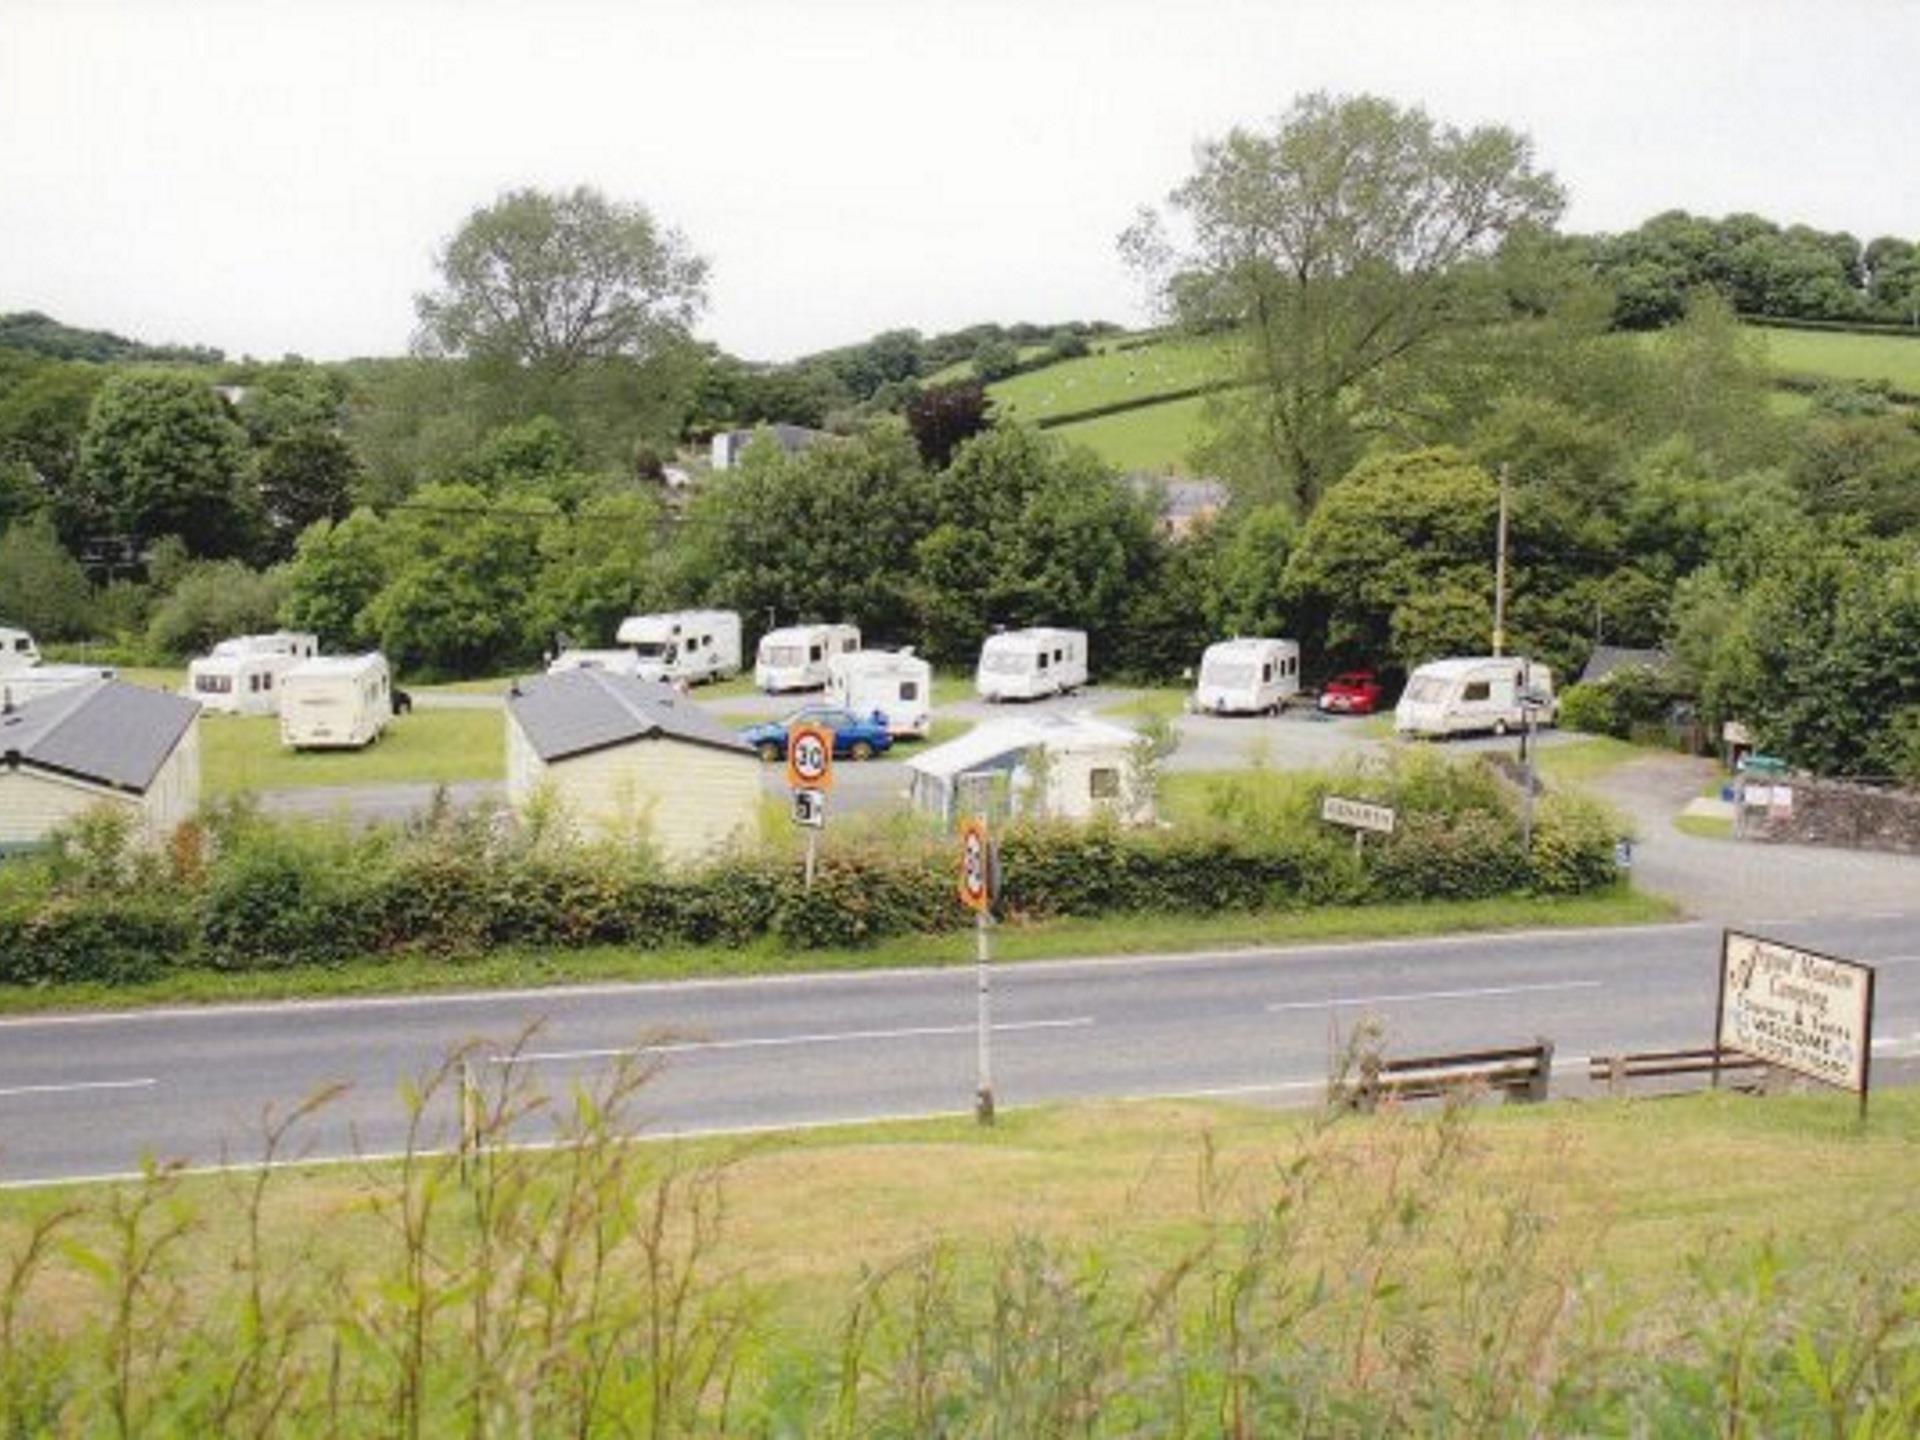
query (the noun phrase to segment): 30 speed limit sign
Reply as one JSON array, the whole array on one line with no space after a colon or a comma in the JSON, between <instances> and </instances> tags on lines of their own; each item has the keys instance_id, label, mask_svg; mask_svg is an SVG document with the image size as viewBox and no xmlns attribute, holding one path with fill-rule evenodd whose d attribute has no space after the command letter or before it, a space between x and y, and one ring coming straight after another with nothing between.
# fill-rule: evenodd
<instances>
[{"instance_id":1,"label":"30 speed limit sign","mask_svg":"<svg viewBox=\"0 0 1920 1440\"><path fill-rule=\"evenodd\" d=\"M990 840L986 823L978 818L963 822L960 832L961 851L958 893L962 904L977 912L985 912L991 903L993 861Z\"/></svg>"},{"instance_id":2,"label":"30 speed limit sign","mask_svg":"<svg viewBox=\"0 0 1920 1440\"><path fill-rule=\"evenodd\" d=\"M831 788L833 732L825 727L813 725L799 725L789 731L787 751L787 782L793 790L807 789L825 791Z\"/></svg>"}]
</instances>

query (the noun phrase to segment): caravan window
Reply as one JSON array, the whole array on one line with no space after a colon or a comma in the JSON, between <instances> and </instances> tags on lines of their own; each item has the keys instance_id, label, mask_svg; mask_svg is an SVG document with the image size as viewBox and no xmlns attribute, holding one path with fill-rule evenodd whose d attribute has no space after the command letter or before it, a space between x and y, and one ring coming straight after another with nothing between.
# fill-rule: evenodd
<instances>
[{"instance_id":1,"label":"caravan window","mask_svg":"<svg viewBox=\"0 0 1920 1440\"><path fill-rule=\"evenodd\" d=\"M823 657L822 647L816 644L809 647L808 655L810 663L817 663L821 661Z\"/></svg>"},{"instance_id":2,"label":"caravan window","mask_svg":"<svg viewBox=\"0 0 1920 1440\"><path fill-rule=\"evenodd\" d=\"M919 689L917 681L903 681L899 683L898 698L903 701L913 701L918 699Z\"/></svg>"},{"instance_id":3,"label":"caravan window","mask_svg":"<svg viewBox=\"0 0 1920 1440\"><path fill-rule=\"evenodd\" d=\"M1036 658L1036 668L1039 670L1047 670L1049 663L1047 652L1041 651Z\"/></svg>"},{"instance_id":4,"label":"caravan window","mask_svg":"<svg viewBox=\"0 0 1920 1440\"><path fill-rule=\"evenodd\" d=\"M203 674L195 677L194 687L197 692L205 694L221 694L230 693L232 686L231 678L224 676Z\"/></svg>"},{"instance_id":5,"label":"caravan window","mask_svg":"<svg viewBox=\"0 0 1920 1440\"><path fill-rule=\"evenodd\" d=\"M1409 701L1422 704L1437 703L1445 698L1447 687L1445 682L1432 675L1416 675L1406 688L1405 698Z\"/></svg>"},{"instance_id":6,"label":"caravan window","mask_svg":"<svg viewBox=\"0 0 1920 1440\"><path fill-rule=\"evenodd\" d=\"M1099 767L1091 770L1089 776L1089 794L1092 799L1110 799L1117 798L1120 792L1120 771L1115 767Z\"/></svg>"},{"instance_id":7,"label":"caravan window","mask_svg":"<svg viewBox=\"0 0 1920 1440\"><path fill-rule=\"evenodd\" d=\"M1490 682L1482 680L1470 682L1464 687L1462 699L1468 702L1487 701L1490 697Z\"/></svg>"},{"instance_id":8,"label":"caravan window","mask_svg":"<svg viewBox=\"0 0 1920 1440\"><path fill-rule=\"evenodd\" d=\"M1065 653L1063 649L1055 649L1053 653L1053 657L1055 661L1064 661Z\"/></svg>"},{"instance_id":9,"label":"caravan window","mask_svg":"<svg viewBox=\"0 0 1920 1440\"><path fill-rule=\"evenodd\" d=\"M30 647L30 641L25 637L17 637L13 643L13 649L19 653L26 653Z\"/></svg>"},{"instance_id":10,"label":"caravan window","mask_svg":"<svg viewBox=\"0 0 1920 1440\"><path fill-rule=\"evenodd\" d=\"M1270 661L1262 665L1261 680L1263 684L1272 683L1274 676L1274 667Z\"/></svg>"}]
</instances>

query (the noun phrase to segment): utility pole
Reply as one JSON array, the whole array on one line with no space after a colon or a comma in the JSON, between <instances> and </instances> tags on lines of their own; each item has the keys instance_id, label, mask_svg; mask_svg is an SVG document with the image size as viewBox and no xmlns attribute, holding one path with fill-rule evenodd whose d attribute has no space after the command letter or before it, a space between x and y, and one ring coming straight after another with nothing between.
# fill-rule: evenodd
<instances>
[{"instance_id":1,"label":"utility pole","mask_svg":"<svg viewBox=\"0 0 1920 1440\"><path fill-rule=\"evenodd\" d=\"M1505 637L1505 607L1509 514L1509 467L1504 463L1500 466L1497 535L1494 620L1492 640L1492 654L1496 657L1504 655Z\"/></svg>"}]
</instances>

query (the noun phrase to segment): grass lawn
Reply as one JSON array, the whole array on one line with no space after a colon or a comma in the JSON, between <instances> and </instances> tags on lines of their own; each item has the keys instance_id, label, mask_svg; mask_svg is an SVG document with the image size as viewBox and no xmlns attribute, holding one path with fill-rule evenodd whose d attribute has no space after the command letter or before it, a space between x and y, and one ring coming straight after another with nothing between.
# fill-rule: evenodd
<instances>
[{"instance_id":1,"label":"grass lawn","mask_svg":"<svg viewBox=\"0 0 1920 1440\"><path fill-rule=\"evenodd\" d=\"M1602 778L1618 766L1649 755L1664 754L1668 752L1635 745L1613 737L1589 735L1552 745L1541 745L1535 750L1537 770L1543 777L1576 786L1587 784Z\"/></svg>"},{"instance_id":2,"label":"grass lawn","mask_svg":"<svg viewBox=\"0 0 1920 1440\"><path fill-rule=\"evenodd\" d=\"M1182 476L1193 470L1189 455L1202 436L1203 412L1208 397L1196 396L1055 427L1048 434L1092 449L1106 464L1126 472L1145 471Z\"/></svg>"},{"instance_id":3,"label":"grass lawn","mask_svg":"<svg viewBox=\"0 0 1920 1440\"><path fill-rule=\"evenodd\" d=\"M255 972L184 970L147 982L118 986L79 984L0 988L0 1013L131 1007L156 1003L240 1001L554 985L607 981L646 981L900 967L939 967L972 963L974 941L970 930L946 934L899 937L867 949L793 951L768 940L745 948L691 947L651 950L606 946L566 950L504 947L473 956L410 955ZM1005 963L1091 955L1140 955L1205 949L1318 943L1516 929L1648 924L1670 920L1679 912L1670 902L1625 887L1575 898L1510 897L1484 901L1331 906L1302 911L1130 915L1003 925L995 931L994 958Z\"/></svg>"},{"instance_id":4,"label":"grass lawn","mask_svg":"<svg viewBox=\"0 0 1920 1440\"><path fill-rule=\"evenodd\" d=\"M425 694L504 695L516 676L500 676L445 683L408 685L402 681L403 687L415 694ZM524 673L532 674L540 672L537 666Z\"/></svg>"},{"instance_id":5,"label":"grass lawn","mask_svg":"<svg viewBox=\"0 0 1920 1440\"><path fill-rule=\"evenodd\" d=\"M1842 380L1871 381L1884 380L1906 393L1920 393L1920 337L1753 327L1765 338L1770 365L1778 372Z\"/></svg>"},{"instance_id":6,"label":"grass lawn","mask_svg":"<svg viewBox=\"0 0 1920 1440\"><path fill-rule=\"evenodd\" d=\"M1138 723L1147 719L1174 720L1185 713L1191 690L1183 686L1178 688L1161 687L1135 692L1124 699L1100 708L1096 713L1100 716L1119 721Z\"/></svg>"},{"instance_id":7,"label":"grass lawn","mask_svg":"<svg viewBox=\"0 0 1920 1440\"><path fill-rule=\"evenodd\" d=\"M380 739L364 750L296 752L281 746L277 718L205 714L201 723L203 787L209 795L298 788L405 782L438 783L505 778L504 716L496 710L419 710L395 718Z\"/></svg>"},{"instance_id":8,"label":"grass lawn","mask_svg":"<svg viewBox=\"0 0 1920 1440\"><path fill-rule=\"evenodd\" d=\"M1675 829L1685 834L1699 838L1722 840L1731 840L1733 836L1733 821L1728 817L1680 814L1674 817L1672 822Z\"/></svg>"}]
</instances>

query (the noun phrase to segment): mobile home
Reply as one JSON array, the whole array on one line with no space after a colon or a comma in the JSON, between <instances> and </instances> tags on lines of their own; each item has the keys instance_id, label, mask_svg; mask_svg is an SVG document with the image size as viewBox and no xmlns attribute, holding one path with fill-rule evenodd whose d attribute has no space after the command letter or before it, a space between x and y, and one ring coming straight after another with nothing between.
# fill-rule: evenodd
<instances>
[{"instance_id":1,"label":"mobile home","mask_svg":"<svg viewBox=\"0 0 1920 1440\"><path fill-rule=\"evenodd\" d=\"M922 737L929 733L931 714L932 666L908 649L897 651L857 651L832 658L825 691L827 701L857 714L876 712L882 715L892 735Z\"/></svg>"},{"instance_id":2,"label":"mobile home","mask_svg":"<svg viewBox=\"0 0 1920 1440\"><path fill-rule=\"evenodd\" d=\"M636 675L640 661L632 649L565 649L554 657L547 666L547 674L560 674L575 670L600 670L609 673L631 676Z\"/></svg>"},{"instance_id":3,"label":"mobile home","mask_svg":"<svg viewBox=\"0 0 1920 1440\"><path fill-rule=\"evenodd\" d=\"M1029 699L1068 693L1085 685L1088 681L1086 633L1078 630L1041 627L1002 632L989 637L982 646L976 674L976 691L985 700Z\"/></svg>"},{"instance_id":4,"label":"mobile home","mask_svg":"<svg viewBox=\"0 0 1920 1440\"><path fill-rule=\"evenodd\" d=\"M1139 734L1129 729L1090 717L1037 714L995 719L907 761L910 801L916 809L950 822L963 813L971 799L965 792L969 783L983 783L992 797L989 807L1009 809L1018 815L1078 820L1109 813L1131 824L1153 820L1153 802L1147 787L1140 785Z\"/></svg>"},{"instance_id":5,"label":"mobile home","mask_svg":"<svg viewBox=\"0 0 1920 1440\"><path fill-rule=\"evenodd\" d=\"M358 656L322 657L305 660L286 672L281 681L280 726L282 744L295 749L361 748L375 741L391 719L393 698L389 668L385 657L377 652Z\"/></svg>"},{"instance_id":6,"label":"mobile home","mask_svg":"<svg viewBox=\"0 0 1920 1440\"><path fill-rule=\"evenodd\" d=\"M620 623L615 643L632 651L636 659L635 674L644 679L694 683L729 678L741 669L741 621L734 611L701 610L630 616Z\"/></svg>"},{"instance_id":7,"label":"mobile home","mask_svg":"<svg viewBox=\"0 0 1920 1440\"><path fill-rule=\"evenodd\" d=\"M278 712L278 683L291 668L318 655L318 639L312 634L285 631L268 634L242 636L218 642L209 654L189 662L187 693L206 709L236 714L272 714Z\"/></svg>"},{"instance_id":8,"label":"mobile home","mask_svg":"<svg viewBox=\"0 0 1920 1440\"><path fill-rule=\"evenodd\" d=\"M0 700L0 851L41 845L62 825L91 810L111 808L128 816L141 843L160 844L199 806L200 762L196 720L200 707L188 699L161 691L98 678L24 702Z\"/></svg>"},{"instance_id":9,"label":"mobile home","mask_svg":"<svg viewBox=\"0 0 1920 1440\"><path fill-rule=\"evenodd\" d=\"M1536 724L1553 725L1558 717L1551 670L1547 666L1515 657L1457 657L1430 662L1415 669L1395 709L1395 728L1400 735L1433 737L1486 732L1501 734L1524 725L1530 708Z\"/></svg>"},{"instance_id":10,"label":"mobile home","mask_svg":"<svg viewBox=\"0 0 1920 1440\"><path fill-rule=\"evenodd\" d=\"M0 676L37 666L41 663L41 657L33 637L23 629L0 625Z\"/></svg>"},{"instance_id":11,"label":"mobile home","mask_svg":"<svg viewBox=\"0 0 1920 1440\"><path fill-rule=\"evenodd\" d=\"M1289 697L1300 692L1300 651L1296 642L1285 639L1247 637L1214 643L1204 650L1193 700L1194 710L1216 714L1253 714L1277 712Z\"/></svg>"},{"instance_id":12,"label":"mobile home","mask_svg":"<svg viewBox=\"0 0 1920 1440\"><path fill-rule=\"evenodd\" d=\"M758 643L754 678L756 687L766 692L819 689L828 683L831 663L838 657L860 651L861 637L858 627L848 624L809 624L770 630Z\"/></svg>"}]
</instances>

